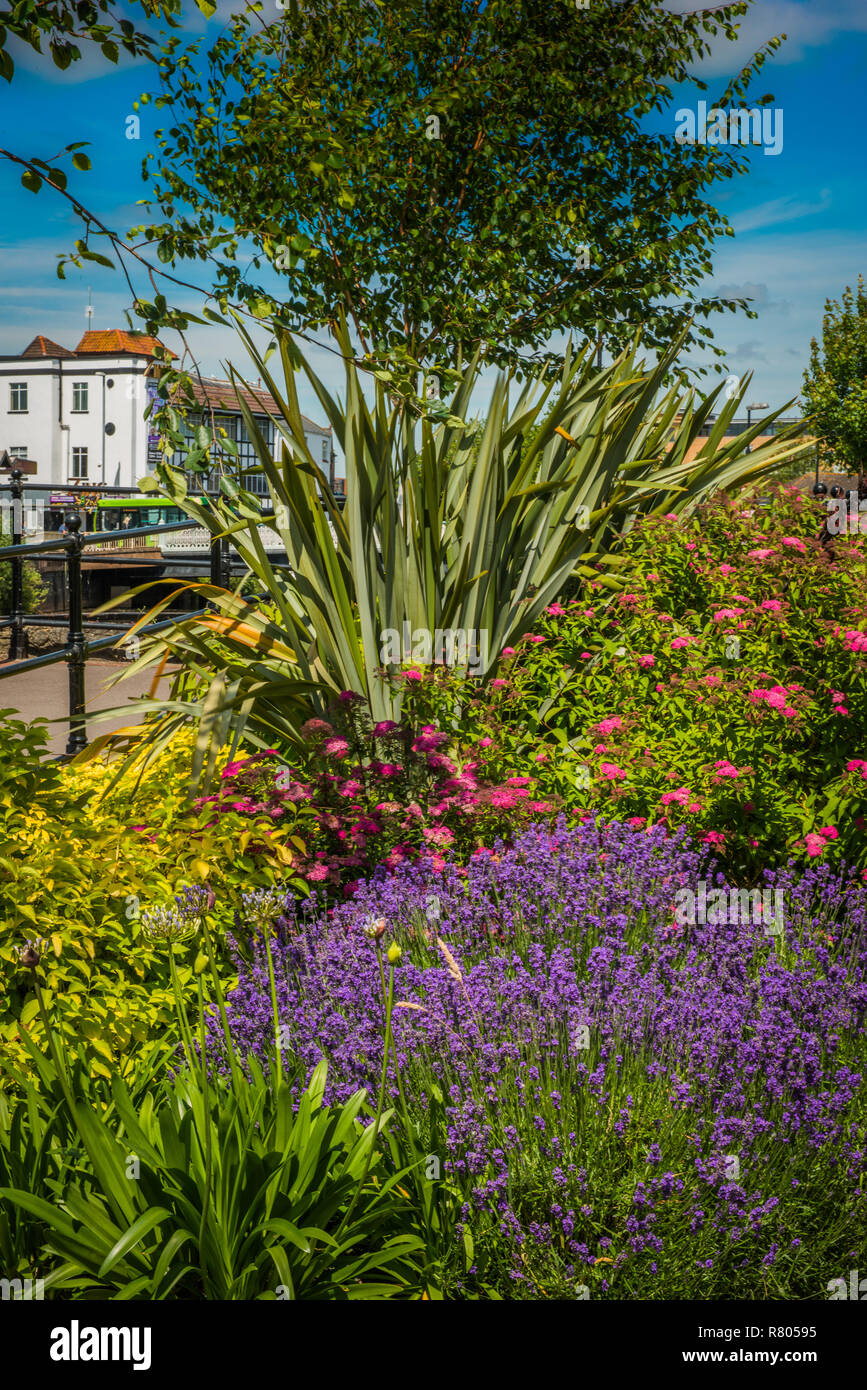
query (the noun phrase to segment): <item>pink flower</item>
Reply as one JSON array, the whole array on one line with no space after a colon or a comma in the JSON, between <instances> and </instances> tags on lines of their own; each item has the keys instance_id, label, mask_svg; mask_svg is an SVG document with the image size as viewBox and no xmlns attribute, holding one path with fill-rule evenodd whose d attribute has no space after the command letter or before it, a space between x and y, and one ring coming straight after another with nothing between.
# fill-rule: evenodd
<instances>
[{"instance_id":1,"label":"pink flower","mask_svg":"<svg viewBox=\"0 0 867 1390\"><path fill-rule=\"evenodd\" d=\"M363 790L363 784L359 781L355 779L348 779L338 788L339 794L344 797L351 797L358 796Z\"/></svg>"},{"instance_id":2,"label":"pink flower","mask_svg":"<svg viewBox=\"0 0 867 1390\"><path fill-rule=\"evenodd\" d=\"M765 599L760 605L761 609L769 611L777 611L781 610L783 605L780 600L772 599Z\"/></svg>"},{"instance_id":3,"label":"pink flower","mask_svg":"<svg viewBox=\"0 0 867 1390\"><path fill-rule=\"evenodd\" d=\"M661 798L661 804L666 805L675 802L681 805L685 805L690 801L692 794L687 787L681 787L674 791L664 793Z\"/></svg>"},{"instance_id":4,"label":"pink flower","mask_svg":"<svg viewBox=\"0 0 867 1390\"><path fill-rule=\"evenodd\" d=\"M664 519L674 521L678 520L677 514L673 513L666 514Z\"/></svg>"},{"instance_id":5,"label":"pink flower","mask_svg":"<svg viewBox=\"0 0 867 1390\"><path fill-rule=\"evenodd\" d=\"M544 610L546 616L555 617L565 616L566 610L558 604L554 603Z\"/></svg>"},{"instance_id":6,"label":"pink flower","mask_svg":"<svg viewBox=\"0 0 867 1390\"><path fill-rule=\"evenodd\" d=\"M506 779L506 785L513 787L523 787L530 786L532 779L524 776L512 776Z\"/></svg>"},{"instance_id":7,"label":"pink flower","mask_svg":"<svg viewBox=\"0 0 867 1390\"><path fill-rule=\"evenodd\" d=\"M756 704L764 702L772 708L780 710L789 717L795 714L795 710L790 710L787 704L787 697L789 693L786 687L777 685L769 689L757 688L751 692L748 697L751 703Z\"/></svg>"},{"instance_id":8,"label":"pink flower","mask_svg":"<svg viewBox=\"0 0 867 1390\"><path fill-rule=\"evenodd\" d=\"M539 644L545 642L545 637L543 636L532 634L525 634L523 640L532 644Z\"/></svg>"},{"instance_id":9,"label":"pink flower","mask_svg":"<svg viewBox=\"0 0 867 1390\"><path fill-rule=\"evenodd\" d=\"M714 765L716 770L715 777L716 780L723 778L736 778L740 775L737 767L725 760L718 760Z\"/></svg>"},{"instance_id":10,"label":"pink flower","mask_svg":"<svg viewBox=\"0 0 867 1390\"><path fill-rule=\"evenodd\" d=\"M325 753L338 759L347 756L349 752L349 743L345 739L337 737L326 738L323 746Z\"/></svg>"},{"instance_id":11,"label":"pink flower","mask_svg":"<svg viewBox=\"0 0 867 1390\"><path fill-rule=\"evenodd\" d=\"M497 688L503 687L507 685L507 681L501 678L497 678L491 681L491 686Z\"/></svg>"},{"instance_id":12,"label":"pink flower","mask_svg":"<svg viewBox=\"0 0 867 1390\"><path fill-rule=\"evenodd\" d=\"M413 669L409 669L402 673L404 679L408 681L421 681L423 677L420 671Z\"/></svg>"},{"instance_id":13,"label":"pink flower","mask_svg":"<svg viewBox=\"0 0 867 1390\"><path fill-rule=\"evenodd\" d=\"M759 560L763 560L774 554L775 552L773 548L759 548L748 551L748 557Z\"/></svg>"},{"instance_id":14,"label":"pink flower","mask_svg":"<svg viewBox=\"0 0 867 1390\"><path fill-rule=\"evenodd\" d=\"M507 646L503 648L501 653L502 657L511 657L515 655L515 648Z\"/></svg>"},{"instance_id":15,"label":"pink flower","mask_svg":"<svg viewBox=\"0 0 867 1390\"><path fill-rule=\"evenodd\" d=\"M689 542L685 544L685 548L690 551L697 548L697 543L693 542Z\"/></svg>"},{"instance_id":16,"label":"pink flower","mask_svg":"<svg viewBox=\"0 0 867 1390\"><path fill-rule=\"evenodd\" d=\"M499 809L508 810L514 808L522 794L526 796L526 793L522 793L520 789L510 789L501 787L492 789L488 797L489 804Z\"/></svg>"},{"instance_id":17,"label":"pink flower","mask_svg":"<svg viewBox=\"0 0 867 1390\"><path fill-rule=\"evenodd\" d=\"M677 650L686 647L690 644L691 639L687 637L678 637L673 640L671 644L671 650Z\"/></svg>"},{"instance_id":18,"label":"pink flower","mask_svg":"<svg viewBox=\"0 0 867 1390\"><path fill-rule=\"evenodd\" d=\"M477 790L477 781L465 771L449 779L443 784L442 790L446 792L471 792Z\"/></svg>"},{"instance_id":19,"label":"pink flower","mask_svg":"<svg viewBox=\"0 0 867 1390\"><path fill-rule=\"evenodd\" d=\"M591 653L585 651L580 654L580 659L584 660L591 659Z\"/></svg>"},{"instance_id":20,"label":"pink flower","mask_svg":"<svg viewBox=\"0 0 867 1390\"><path fill-rule=\"evenodd\" d=\"M363 700L364 697L352 690L345 690L339 694L339 700L344 704L349 704Z\"/></svg>"},{"instance_id":21,"label":"pink flower","mask_svg":"<svg viewBox=\"0 0 867 1390\"><path fill-rule=\"evenodd\" d=\"M712 687L718 686L722 684L722 679L718 675L710 674L704 678L705 684Z\"/></svg>"},{"instance_id":22,"label":"pink flower","mask_svg":"<svg viewBox=\"0 0 867 1390\"><path fill-rule=\"evenodd\" d=\"M439 845L449 845L454 839L454 833L446 827L424 827L422 830L422 836L428 844Z\"/></svg>"},{"instance_id":23,"label":"pink flower","mask_svg":"<svg viewBox=\"0 0 867 1390\"><path fill-rule=\"evenodd\" d=\"M655 657L650 654L639 655L637 661L639 666L646 669L655 666Z\"/></svg>"},{"instance_id":24,"label":"pink flower","mask_svg":"<svg viewBox=\"0 0 867 1390\"><path fill-rule=\"evenodd\" d=\"M862 633L857 630L846 630L843 635L844 644L848 650L856 653L867 652L867 634Z\"/></svg>"},{"instance_id":25,"label":"pink flower","mask_svg":"<svg viewBox=\"0 0 867 1390\"><path fill-rule=\"evenodd\" d=\"M742 608L725 608L718 611L713 617L713 622L720 622L726 619L733 619L741 617L744 611Z\"/></svg>"},{"instance_id":26,"label":"pink flower","mask_svg":"<svg viewBox=\"0 0 867 1390\"><path fill-rule=\"evenodd\" d=\"M800 553L806 553L806 547L803 541L798 538L792 537L785 537L781 539L783 545L796 550Z\"/></svg>"},{"instance_id":27,"label":"pink flower","mask_svg":"<svg viewBox=\"0 0 867 1390\"><path fill-rule=\"evenodd\" d=\"M832 703L837 704L842 703L845 699L844 693L837 691L831 691L831 699Z\"/></svg>"},{"instance_id":28,"label":"pink flower","mask_svg":"<svg viewBox=\"0 0 867 1390\"><path fill-rule=\"evenodd\" d=\"M623 727L623 722L620 716L613 716L602 721L595 726L598 733L605 735Z\"/></svg>"},{"instance_id":29,"label":"pink flower","mask_svg":"<svg viewBox=\"0 0 867 1390\"><path fill-rule=\"evenodd\" d=\"M723 575L727 575L735 571L735 567L725 563L718 566L718 572Z\"/></svg>"},{"instance_id":30,"label":"pink flower","mask_svg":"<svg viewBox=\"0 0 867 1390\"><path fill-rule=\"evenodd\" d=\"M314 718L305 722L300 729L300 734L304 739L309 740L322 735L332 735L334 732L333 727L326 721Z\"/></svg>"},{"instance_id":31,"label":"pink flower","mask_svg":"<svg viewBox=\"0 0 867 1390\"><path fill-rule=\"evenodd\" d=\"M867 780L867 761L861 760L850 760L845 766L846 771L854 772L859 770L862 779Z\"/></svg>"},{"instance_id":32,"label":"pink flower","mask_svg":"<svg viewBox=\"0 0 867 1390\"><path fill-rule=\"evenodd\" d=\"M436 771L443 771L453 775L457 771L456 767L447 756L439 753L432 753L428 755L426 762L429 768Z\"/></svg>"},{"instance_id":33,"label":"pink flower","mask_svg":"<svg viewBox=\"0 0 867 1390\"><path fill-rule=\"evenodd\" d=\"M625 779L627 775L625 771L615 764L604 762L600 766L600 773L607 779L612 781L620 779Z\"/></svg>"},{"instance_id":34,"label":"pink flower","mask_svg":"<svg viewBox=\"0 0 867 1390\"><path fill-rule=\"evenodd\" d=\"M442 732L438 732L431 726L424 726L420 734L414 740L411 746L413 752L432 752L443 744L448 742L449 734Z\"/></svg>"},{"instance_id":35,"label":"pink flower","mask_svg":"<svg viewBox=\"0 0 867 1390\"><path fill-rule=\"evenodd\" d=\"M664 689L664 684L657 682L655 685L655 690L658 692L662 692Z\"/></svg>"},{"instance_id":36,"label":"pink flower","mask_svg":"<svg viewBox=\"0 0 867 1390\"><path fill-rule=\"evenodd\" d=\"M828 840L833 840L839 838L837 828L829 826L819 829L818 834Z\"/></svg>"},{"instance_id":37,"label":"pink flower","mask_svg":"<svg viewBox=\"0 0 867 1390\"><path fill-rule=\"evenodd\" d=\"M628 818L627 823L634 828L642 827L645 823L646 817L635 816Z\"/></svg>"},{"instance_id":38,"label":"pink flower","mask_svg":"<svg viewBox=\"0 0 867 1390\"><path fill-rule=\"evenodd\" d=\"M492 745L493 741L490 737L484 737L479 740L479 747L486 748Z\"/></svg>"},{"instance_id":39,"label":"pink flower","mask_svg":"<svg viewBox=\"0 0 867 1390\"><path fill-rule=\"evenodd\" d=\"M724 834L718 831L708 831L703 837L703 842L720 847L724 846L725 842L725 838Z\"/></svg>"},{"instance_id":40,"label":"pink flower","mask_svg":"<svg viewBox=\"0 0 867 1390\"><path fill-rule=\"evenodd\" d=\"M326 880L330 874L330 870L322 864L318 864L308 871L306 877L311 881L317 882Z\"/></svg>"},{"instance_id":41,"label":"pink flower","mask_svg":"<svg viewBox=\"0 0 867 1390\"><path fill-rule=\"evenodd\" d=\"M805 845L808 856L815 857L821 854L826 847L826 840L820 835L814 833L810 833L805 836Z\"/></svg>"},{"instance_id":42,"label":"pink flower","mask_svg":"<svg viewBox=\"0 0 867 1390\"><path fill-rule=\"evenodd\" d=\"M389 735L399 729L399 725L391 720L385 720L375 724L373 728L373 735L379 737Z\"/></svg>"}]
</instances>

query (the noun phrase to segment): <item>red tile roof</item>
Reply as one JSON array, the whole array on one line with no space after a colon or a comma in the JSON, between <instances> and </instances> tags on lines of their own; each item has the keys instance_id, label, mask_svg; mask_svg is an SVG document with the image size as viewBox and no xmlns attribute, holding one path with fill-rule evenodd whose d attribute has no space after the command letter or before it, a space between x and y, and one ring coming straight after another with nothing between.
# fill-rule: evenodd
<instances>
[{"instance_id":1,"label":"red tile roof","mask_svg":"<svg viewBox=\"0 0 867 1390\"><path fill-rule=\"evenodd\" d=\"M205 407L238 413L238 405L235 388L230 381L203 377L200 382L194 375L192 381L194 395L197 403ZM249 389L239 386L238 390L245 403L254 415L264 416L269 413L280 419L280 410L276 400L262 387L253 387ZM330 427L321 426L302 415L302 422L307 428L327 435L331 433Z\"/></svg>"},{"instance_id":2,"label":"red tile roof","mask_svg":"<svg viewBox=\"0 0 867 1390\"><path fill-rule=\"evenodd\" d=\"M77 355L119 355L132 354L138 356L154 356L161 345L158 340L142 333L119 329L112 330L92 330L85 332L75 350Z\"/></svg>"},{"instance_id":3,"label":"red tile roof","mask_svg":"<svg viewBox=\"0 0 867 1390\"><path fill-rule=\"evenodd\" d=\"M76 353L59 345L52 340L42 335L37 335L25 349L21 355L25 359L44 358L73 358Z\"/></svg>"}]
</instances>

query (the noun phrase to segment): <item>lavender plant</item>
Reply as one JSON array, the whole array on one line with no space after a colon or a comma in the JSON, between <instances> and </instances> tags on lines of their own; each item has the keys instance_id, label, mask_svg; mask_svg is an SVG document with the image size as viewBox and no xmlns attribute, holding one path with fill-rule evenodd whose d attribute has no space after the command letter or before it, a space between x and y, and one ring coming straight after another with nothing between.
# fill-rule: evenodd
<instances>
[{"instance_id":1,"label":"lavender plant","mask_svg":"<svg viewBox=\"0 0 867 1390\"><path fill-rule=\"evenodd\" d=\"M380 951L398 947L385 1085L429 1177L461 1191L463 1206L444 1265L447 1289L455 1295L493 1286L506 1296L574 1297L577 1284L597 1298L823 1298L829 1281L864 1254L866 1121L863 1081L867 1003L867 887L854 870L789 865L765 873L765 886L784 905L778 930L757 910L714 914L685 925L676 905L686 890L739 899L739 891L682 832L645 831L596 819L576 827L537 825L507 850L501 846L475 855L466 868L429 861L376 872L346 904L287 903L273 945L273 990L285 1063L304 1079L324 1058L334 1102L378 1080L386 1018ZM261 940L226 1004L232 1050L265 1061L274 1050L271 975ZM225 1033L211 1021L206 1042L213 1071L227 1067Z\"/></svg>"}]
</instances>

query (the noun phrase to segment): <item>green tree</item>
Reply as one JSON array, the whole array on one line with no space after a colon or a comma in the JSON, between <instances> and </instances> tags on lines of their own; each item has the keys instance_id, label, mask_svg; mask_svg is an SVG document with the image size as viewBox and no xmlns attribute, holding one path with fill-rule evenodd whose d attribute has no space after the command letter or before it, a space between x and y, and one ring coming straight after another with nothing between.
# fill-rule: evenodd
<instances>
[{"instance_id":1,"label":"green tree","mask_svg":"<svg viewBox=\"0 0 867 1390\"><path fill-rule=\"evenodd\" d=\"M155 244L162 262L207 261L214 273L215 298L223 313L233 301L287 329L332 327L343 309L362 353L454 365L459 348L466 359L482 341L501 365L529 356L550 359L551 336L562 330L621 351L643 323L646 346L664 348L685 324L747 303L700 296L697 286L711 268L710 245L733 230L706 196L709 186L748 167L743 148L676 143L670 105L674 86L687 80L706 91L689 69L709 51L710 40L733 39L750 0L676 14L652 0L596 0L585 10L568 0L327 0L289 0L273 19L248 12L235 16L208 51L176 34L163 46L162 91L148 95L171 114L171 126L158 133L162 153L144 162L163 221L134 230ZM771 39L716 99L719 106L735 104L781 39ZM688 334L687 344L713 338L703 322Z\"/></svg>"},{"instance_id":2,"label":"green tree","mask_svg":"<svg viewBox=\"0 0 867 1390\"><path fill-rule=\"evenodd\" d=\"M841 302L826 300L823 322L821 348L817 339L812 338L810 368L805 372L802 399L805 409L813 418L823 461L842 465L862 472L867 458L867 293L863 278L859 276L857 293L846 287Z\"/></svg>"},{"instance_id":3,"label":"green tree","mask_svg":"<svg viewBox=\"0 0 867 1390\"><path fill-rule=\"evenodd\" d=\"M25 613L35 612L46 597L48 590L35 565L31 562L25 562L23 568L22 584L23 594L23 609ZM10 562L0 564L0 614L8 615L11 610L12 575ZM0 548L13 544L11 534L0 531Z\"/></svg>"}]
</instances>

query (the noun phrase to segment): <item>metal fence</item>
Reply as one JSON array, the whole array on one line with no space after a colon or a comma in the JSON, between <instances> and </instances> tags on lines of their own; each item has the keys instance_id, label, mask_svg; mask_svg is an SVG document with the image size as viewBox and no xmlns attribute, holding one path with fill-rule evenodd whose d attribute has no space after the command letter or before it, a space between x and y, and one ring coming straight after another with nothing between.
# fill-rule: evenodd
<instances>
[{"instance_id":1,"label":"metal fence","mask_svg":"<svg viewBox=\"0 0 867 1390\"><path fill-rule=\"evenodd\" d=\"M117 623L83 617L82 558L85 549L114 544L110 532L81 533L81 514L72 511L66 515L67 536L35 543L23 543L22 471L16 469L11 472L12 545L0 547L0 563L11 564L11 614L0 619L0 628L11 628L9 662L0 667L0 679L65 661L68 665L70 730L64 757L73 757L87 745L85 706L85 667L90 654L118 645ZM57 554L65 557L68 614L48 615L24 615L24 563L35 556ZM23 653L26 626L58 626L58 618L68 620L67 644L58 651L34 658L18 659ZM211 541L210 559L184 560L184 565L209 567L211 583L226 588L230 581L230 556L228 539L216 538ZM131 529L122 534L126 541L190 528L190 519L178 522ZM171 628L177 617L139 628L143 636ZM110 630L111 635L91 640L86 633ZM203 616L208 608L183 613L184 618ZM118 559L120 565L130 562Z\"/></svg>"}]
</instances>

